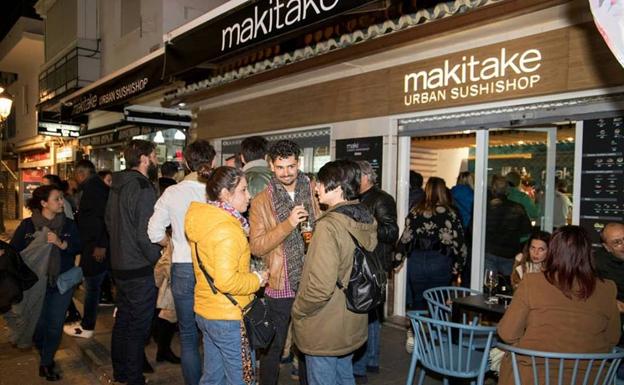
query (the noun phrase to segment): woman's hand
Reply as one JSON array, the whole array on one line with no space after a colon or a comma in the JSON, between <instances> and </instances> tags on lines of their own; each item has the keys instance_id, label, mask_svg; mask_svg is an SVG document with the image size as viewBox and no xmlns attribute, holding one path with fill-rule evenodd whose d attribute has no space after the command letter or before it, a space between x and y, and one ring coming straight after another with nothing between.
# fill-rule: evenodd
<instances>
[{"instance_id":1,"label":"woman's hand","mask_svg":"<svg viewBox=\"0 0 624 385\"><path fill-rule=\"evenodd\" d=\"M54 233L52 232L48 232L47 237L47 241L63 250L67 248L67 243L63 241L61 241L59 237Z\"/></svg>"}]
</instances>

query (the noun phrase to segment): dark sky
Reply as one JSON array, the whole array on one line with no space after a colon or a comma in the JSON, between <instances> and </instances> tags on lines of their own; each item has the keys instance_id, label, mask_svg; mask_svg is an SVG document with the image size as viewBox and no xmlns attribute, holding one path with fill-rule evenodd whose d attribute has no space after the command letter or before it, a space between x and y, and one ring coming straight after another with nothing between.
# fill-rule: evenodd
<instances>
[{"instance_id":1,"label":"dark sky","mask_svg":"<svg viewBox=\"0 0 624 385\"><path fill-rule=\"evenodd\" d=\"M0 41L4 39L5 35L7 34L18 19L22 16L38 19L40 19L34 9L34 5L38 0L6 0L1 2L0 9Z\"/></svg>"}]
</instances>

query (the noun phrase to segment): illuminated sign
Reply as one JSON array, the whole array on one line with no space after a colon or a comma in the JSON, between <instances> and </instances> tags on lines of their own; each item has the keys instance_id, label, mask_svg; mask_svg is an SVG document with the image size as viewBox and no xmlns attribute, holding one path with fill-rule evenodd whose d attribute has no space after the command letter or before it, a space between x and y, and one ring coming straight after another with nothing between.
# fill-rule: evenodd
<instances>
[{"instance_id":1,"label":"illuminated sign","mask_svg":"<svg viewBox=\"0 0 624 385\"><path fill-rule=\"evenodd\" d=\"M80 125L73 125L54 122L38 121L38 134L47 136L66 137L70 137L75 138L79 137L80 131Z\"/></svg>"}]
</instances>

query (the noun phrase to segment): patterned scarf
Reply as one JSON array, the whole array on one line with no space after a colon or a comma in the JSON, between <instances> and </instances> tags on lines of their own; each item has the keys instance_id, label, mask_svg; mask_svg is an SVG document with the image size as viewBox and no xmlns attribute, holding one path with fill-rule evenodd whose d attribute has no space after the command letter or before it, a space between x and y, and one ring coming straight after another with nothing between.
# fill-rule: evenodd
<instances>
[{"instance_id":1,"label":"patterned scarf","mask_svg":"<svg viewBox=\"0 0 624 385\"><path fill-rule=\"evenodd\" d=\"M249 223L246 218L242 216L240 212L229 204L225 202L217 201L210 201L209 199L208 203L223 210L227 212L239 221L239 222L247 237L249 234Z\"/></svg>"},{"instance_id":2,"label":"patterned scarf","mask_svg":"<svg viewBox=\"0 0 624 385\"><path fill-rule=\"evenodd\" d=\"M280 223L287 220L294 206L303 204L309 214L310 222L314 227L315 219L314 207L312 201L313 198L309 178L304 174L299 172L297 177L295 191L294 202L282 184L273 176L268 185L268 191L272 205L273 211L279 224ZM290 287L293 291L297 291L301 277L305 254L305 245L301 233L296 227L284 241L282 245L283 254L285 259Z\"/></svg>"}]
</instances>

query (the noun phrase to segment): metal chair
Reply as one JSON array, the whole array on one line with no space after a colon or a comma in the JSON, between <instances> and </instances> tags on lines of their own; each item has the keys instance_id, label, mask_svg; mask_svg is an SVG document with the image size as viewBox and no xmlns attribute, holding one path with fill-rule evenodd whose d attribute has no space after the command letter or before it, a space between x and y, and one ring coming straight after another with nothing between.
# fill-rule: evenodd
<instances>
[{"instance_id":1,"label":"metal chair","mask_svg":"<svg viewBox=\"0 0 624 385\"><path fill-rule=\"evenodd\" d=\"M443 384L448 385L448 377L467 379L472 379L471 384L482 385L488 368L489 353L496 328L473 325L458 324L434 319L423 316L421 312L407 312L414 330L414 348L411 359L410 367L406 384L412 385L416 371L416 367L419 362L425 368L420 371L418 384L423 385L425 377L425 369L444 375ZM475 342L481 338L487 342L483 348L477 349Z\"/></svg>"},{"instance_id":2,"label":"metal chair","mask_svg":"<svg viewBox=\"0 0 624 385\"><path fill-rule=\"evenodd\" d=\"M451 322L452 300L456 298L464 297L481 294L479 291L466 288L451 286L447 286L443 287L438 287L426 290L423 292L423 296L427 303L428 304L429 312L432 318L444 321Z\"/></svg>"},{"instance_id":3,"label":"metal chair","mask_svg":"<svg viewBox=\"0 0 624 385\"><path fill-rule=\"evenodd\" d=\"M547 352L519 348L499 343L498 348L510 353L515 385L520 385L530 383L536 385L590 385L608 385L615 384L617 370L624 356L624 350L616 348L612 353L591 353L587 354ZM520 373L519 367L530 365L532 380L525 378L523 383ZM518 361L522 358L522 363Z\"/></svg>"}]
</instances>

